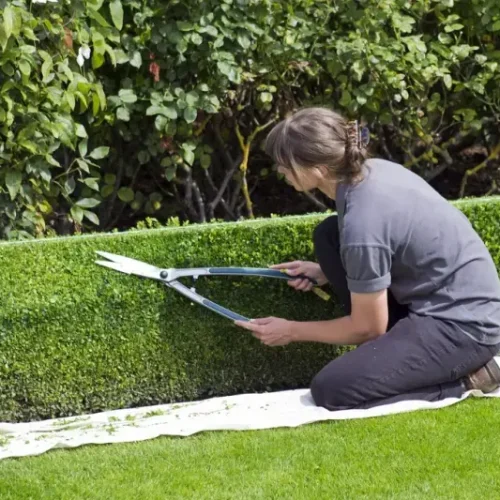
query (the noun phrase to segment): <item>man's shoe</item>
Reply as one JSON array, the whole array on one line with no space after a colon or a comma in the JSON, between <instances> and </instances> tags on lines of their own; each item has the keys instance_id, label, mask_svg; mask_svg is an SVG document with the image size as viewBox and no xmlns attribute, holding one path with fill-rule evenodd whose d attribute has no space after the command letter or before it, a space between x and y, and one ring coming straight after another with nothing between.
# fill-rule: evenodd
<instances>
[{"instance_id":1,"label":"man's shoe","mask_svg":"<svg viewBox=\"0 0 500 500\"><path fill-rule=\"evenodd\" d=\"M485 365L467 376L463 379L465 390L478 390L486 394L494 391L500 387L500 368L494 358Z\"/></svg>"}]
</instances>

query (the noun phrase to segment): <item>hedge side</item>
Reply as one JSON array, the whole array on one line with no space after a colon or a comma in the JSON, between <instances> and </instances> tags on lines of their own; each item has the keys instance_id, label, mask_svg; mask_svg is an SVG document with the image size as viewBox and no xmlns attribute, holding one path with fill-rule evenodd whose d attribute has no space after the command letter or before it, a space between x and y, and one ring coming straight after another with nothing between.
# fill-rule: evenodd
<instances>
[{"instance_id":1,"label":"hedge side","mask_svg":"<svg viewBox=\"0 0 500 500\"><path fill-rule=\"evenodd\" d=\"M341 351L337 347L308 344L296 344L281 348L266 348L244 330L236 327L229 321L197 305L192 305L176 292L155 282L121 274L95 265L95 250L104 250L133 257L164 267L217 266L262 266L295 258L314 259L311 240L312 230L326 215L314 215L259 220L228 224L213 224L45 240L21 243L3 243L0 248L0 421L22 421L75 415L102 410L195 399L209 396L307 386L315 372ZM201 277L195 287L204 295L250 317L275 315L297 320L326 319L339 315L333 302L324 302L315 295L294 292L283 281L255 278ZM486 242L498 266L500 262L500 198L461 201L456 204L470 219Z\"/></svg>"}]
</instances>

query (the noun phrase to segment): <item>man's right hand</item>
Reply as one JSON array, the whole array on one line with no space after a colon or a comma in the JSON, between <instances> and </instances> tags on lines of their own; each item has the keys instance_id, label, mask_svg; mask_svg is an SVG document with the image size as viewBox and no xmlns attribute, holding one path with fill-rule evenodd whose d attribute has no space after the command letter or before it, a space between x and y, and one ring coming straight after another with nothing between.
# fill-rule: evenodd
<instances>
[{"instance_id":1,"label":"man's right hand","mask_svg":"<svg viewBox=\"0 0 500 500\"><path fill-rule=\"evenodd\" d=\"M310 261L295 261L291 262L283 263L270 266L271 269L286 270L287 275L294 276L302 274L316 281L319 286L325 285L328 281L318 264ZM298 278L293 280L289 280L288 284L297 290L304 291L309 291L313 289L314 285L310 280L302 278Z\"/></svg>"}]
</instances>

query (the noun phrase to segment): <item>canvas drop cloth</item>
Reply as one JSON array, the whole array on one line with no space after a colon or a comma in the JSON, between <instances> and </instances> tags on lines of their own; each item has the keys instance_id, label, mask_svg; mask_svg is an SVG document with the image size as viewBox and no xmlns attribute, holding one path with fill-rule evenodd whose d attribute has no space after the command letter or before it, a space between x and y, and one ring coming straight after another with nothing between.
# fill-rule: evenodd
<instances>
[{"instance_id":1,"label":"canvas drop cloth","mask_svg":"<svg viewBox=\"0 0 500 500\"><path fill-rule=\"evenodd\" d=\"M227 430L253 430L286 427L294 427L321 421L368 418L412 411L436 409L455 404L471 396L500 398L500 389L484 396L480 391L469 391L460 398L452 398L434 403L422 401L406 401L369 409L332 412L315 406L308 389L256 394L245 394L226 397L218 397L196 402L163 405L110 411L79 417L18 424L0 423L0 459L15 457L38 455L55 448L73 448L83 445L141 441L161 436L187 436L204 431ZM500 356L495 359L500 365Z\"/></svg>"}]
</instances>

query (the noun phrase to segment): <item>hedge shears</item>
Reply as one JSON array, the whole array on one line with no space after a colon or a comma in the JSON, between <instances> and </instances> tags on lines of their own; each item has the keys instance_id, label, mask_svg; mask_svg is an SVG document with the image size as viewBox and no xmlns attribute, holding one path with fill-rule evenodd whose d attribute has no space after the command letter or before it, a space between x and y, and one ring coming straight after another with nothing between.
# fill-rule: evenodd
<instances>
[{"instance_id":1,"label":"hedge shears","mask_svg":"<svg viewBox=\"0 0 500 500\"><path fill-rule=\"evenodd\" d=\"M251 276L291 280L300 278L309 280L315 285L317 284L315 280L304 275L292 276L287 275L285 270L275 270L263 268L233 267L205 267L176 269L172 268L162 268L131 258L97 250L96 254L108 260L100 260L94 261L98 264L126 274L134 275L159 281L165 285L174 289L192 301L203 306L216 313L232 320L249 321L249 319L207 299L196 292L195 287L189 288L180 282L179 278L190 277L195 281L200 276ZM313 288L316 294L325 300L330 298L325 292L317 288Z\"/></svg>"}]
</instances>

